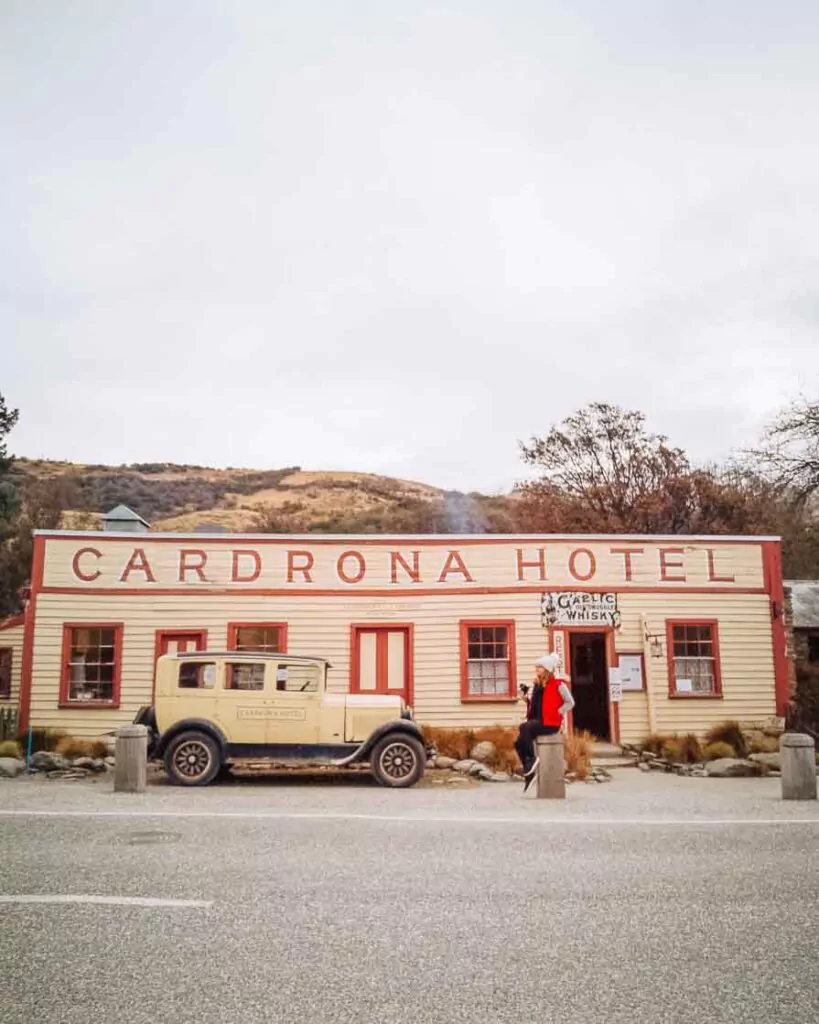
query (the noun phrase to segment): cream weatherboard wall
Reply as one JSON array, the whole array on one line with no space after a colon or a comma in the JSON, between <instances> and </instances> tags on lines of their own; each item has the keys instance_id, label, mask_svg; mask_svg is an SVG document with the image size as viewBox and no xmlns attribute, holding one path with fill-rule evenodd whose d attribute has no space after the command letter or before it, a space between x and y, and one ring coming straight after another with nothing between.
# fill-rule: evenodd
<instances>
[{"instance_id":1,"label":"cream weatherboard wall","mask_svg":"<svg viewBox=\"0 0 819 1024\"><path fill-rule=\"evenodd\" d=\"M19 701L23 657L24 635L24 625L21 619L15 618L0 622L0 649L4 648L10 651L11 661L10 686L10 694L6 697L0 696L0 708L17 706Z\"/></svg>"},{"instance_id":2,"label":"cream weatherboard wall","mask_svg":"<svg viewBox=\"0 0 819 1024\"><path fill-rule=\"evenodd\" d=\"M544 591L615 591L621 620L612 635L615 654L644 654L647 692L624 692L619 708L620 739L636 740L653 726L660 731L704 731L711 723L731 717L749 721L776 713L774 630L772 624L771 542L696 538L553 537L412 538L218 537L160 535L54 534L37 538L42 565L35 567L32 655L30 669L30 720L34 725L60 728L76 735L97 735L133 719L136 709L151 701L157 630L207 630L208 647L217 651L228 646L228 623L286 622L288 652L326 656L332 663L330 688L343 693L351 687L352 625L389 624L412 626L412 702L419 722L437 725L515 724L522 718L522 705L515 700L463 701L461 695L461 621L514 621L517 682L530 682L533 662L556 642L541 620L541 596ZM66 623L122 624L121 699L118 708L59 707L63 628ZM722 698L669 698L666 622L677 618L718 621ZM652 655L644 633L662 637L660 658Z\"/></svg>"}]
</instances>

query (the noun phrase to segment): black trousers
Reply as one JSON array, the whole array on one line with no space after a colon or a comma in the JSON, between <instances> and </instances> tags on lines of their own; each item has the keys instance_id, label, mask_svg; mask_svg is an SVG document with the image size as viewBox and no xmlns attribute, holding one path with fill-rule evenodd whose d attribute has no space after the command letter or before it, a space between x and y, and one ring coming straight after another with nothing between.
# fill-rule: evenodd
<instances>
[{"instance_id":1,"label":"black trousers","mask_svg":"<svg viewBox=\"0 0 819 1024\"><path fill-rule=\"evenodd\" d=\"M525 721L519 727L518 737L515 743L515 748L525 773L529 771L535 759L535 740L537 736L557 734L559 727L544 725L536 721Z\"/></svg>"}]
</instances>

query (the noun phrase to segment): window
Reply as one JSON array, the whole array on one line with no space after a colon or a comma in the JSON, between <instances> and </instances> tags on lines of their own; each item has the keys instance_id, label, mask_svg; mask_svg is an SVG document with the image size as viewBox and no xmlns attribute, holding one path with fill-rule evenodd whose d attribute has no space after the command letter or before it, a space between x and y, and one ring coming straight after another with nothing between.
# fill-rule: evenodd
<instances>
[{"instance_id":1,"label":"window","mask_svg":"<svg viewBox=\"0 0 819 1024\"><path fill-rule=\"evenodd\" d=\"M80 705L117 706L119 702L122 637L123 629L121 624L78 624L64 626L64 630L60 698L61 705Z\"/></svg>"},{"instance_id":2,"label":"window","mask_svg":"<svg viewBox=\"0 0 819 1024\"><path fill-rule=\"evenodd\" d=\"M808 661L811 663L815 663L819 662L819 634L812 634L808 636Z\"/></svg>"},{"instance_id":3,"label":"window","mask_svg":"<svg viewBox=\"0 0 819 1024\"><path fill-rule=\"evenodd\" d=\"M716 621L703 622L669 622L667 636L670 677L670 694L674 696L721 696L721 688L717 627Z\"/></svg>"},{"instance_id":4,"label":"window","mask_svg":"<svg viewBox=\"0 0 819 1024\"><path fill-rule=\"evenodd\" d=\"M287 629L284 623L229 623L228 628L228 649L233 650L278 653L284 653L286 649Z\"/></svg>"},{"instance_id":5,"label":"window","mask_svg":"<svg viewBox=\"0 0 819 1024\"><path fill-rule=\"evenodd\" d=\"M497 700L512 699L516 698L514 622L461 622L461 660L462 668L461 691L462 700Z\"/></svg>"},{"instance_id":6,"label":"window","mask_svg":"<svg viewBox=\"0 0 819 1024\"><path fill-rule=\"evenodd\" d=\"M230 690L253 691L264 691L265 665L262 661L258 663L230 663L225 665L225 679L224 688Z\"/></svg>"},{"instance_id":7,"label":"window","mask_svg":"<svg viewBox=\"0 0 819 1024\"><path fill-rule=\"evenodd\" d=\"M9 647L0 648L0 699L10 698L11 694L11 681L12 667L13 649Z\"/></svg>"},{"instance_id":8,"label":"window","mask_svg":"<svg viewBox=\"0 0 819 1024\"><path fill-rule=\"evenodd\" d=\"M320 671L318 665L306 664L288 664L277 666L276 685L277 691L305 692L317 692L319 683Z\"/></svg>"},{"instance_id":9,"label":"window","mask_svg":"<svg viewBox=\"0 0 819 1024\"><path fill-rule=\"evenodd\" d=\"M215 662L182 662L179 667L178 688L183 689L213 689L215 682Z\"/></svg>"}]
</instances>

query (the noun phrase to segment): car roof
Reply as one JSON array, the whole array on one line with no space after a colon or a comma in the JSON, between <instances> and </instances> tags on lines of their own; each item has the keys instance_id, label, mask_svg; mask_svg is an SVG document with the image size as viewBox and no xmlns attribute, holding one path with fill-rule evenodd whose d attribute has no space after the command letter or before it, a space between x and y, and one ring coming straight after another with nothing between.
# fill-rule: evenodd
<instances>
[{"instance_id":1,"label":"car roof","mask_svg":"<svg viewBox=\"0 0 819 1024\"><path fill-rule=\"evenodd\" d=\"M265 661L304 663L321 663L331 668L331 663L325 658L318 656L295 655L291 654L233 650L229 651L221 651L202 650L198 651L165 653L162 657L169 660L223 658L236 658Z\"/></svg>"}]
</instances>

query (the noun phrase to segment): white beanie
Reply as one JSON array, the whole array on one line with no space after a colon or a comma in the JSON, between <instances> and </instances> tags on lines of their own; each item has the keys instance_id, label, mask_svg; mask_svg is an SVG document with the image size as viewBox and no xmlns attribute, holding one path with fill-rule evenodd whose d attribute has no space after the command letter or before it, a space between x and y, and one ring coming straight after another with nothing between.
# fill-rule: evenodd
<instances>
[{"instance_id":1,"label":"white beanie","mask_svg":"<svg viewBox=\"0 0 819 1024\"><path fill-rule=\"evenodd\" d=\"M541 667L551 673L554 673L560 665L560 657L555 653L550 653L536 660L535 667Z\"/></svg>"}]
</instances>

